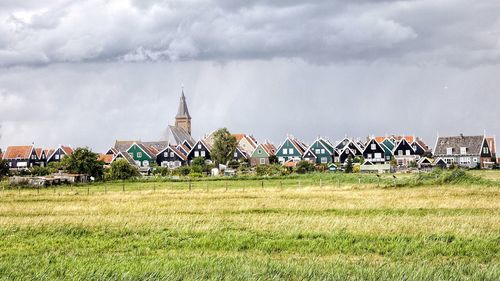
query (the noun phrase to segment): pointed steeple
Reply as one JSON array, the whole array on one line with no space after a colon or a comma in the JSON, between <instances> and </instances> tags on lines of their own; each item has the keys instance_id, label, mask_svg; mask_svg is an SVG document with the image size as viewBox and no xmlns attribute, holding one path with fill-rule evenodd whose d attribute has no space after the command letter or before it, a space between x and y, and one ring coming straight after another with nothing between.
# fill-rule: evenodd
<instances>
[{"instance_id":1,"label":"pointed steeple","mask_svg":"<svg viewBox=\"0 0 500 281\"><path fill-rule=\"evenodd\" d=\"M182 89L182 93L180 99L178 110L178 112L176 116L176 118L186 118L191 119L187 105L185 97L183 87Z\"/></svg>"}]
</instances>

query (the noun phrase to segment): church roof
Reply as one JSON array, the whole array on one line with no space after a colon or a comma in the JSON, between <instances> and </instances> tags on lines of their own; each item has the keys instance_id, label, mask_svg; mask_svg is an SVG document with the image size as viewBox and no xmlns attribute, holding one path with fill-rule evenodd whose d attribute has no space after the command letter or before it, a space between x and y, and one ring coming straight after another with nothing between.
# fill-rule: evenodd
<instances>
[{"instance_id":1,"label":"church roof","mask_svg":"<svg viewBox=\"0 0 500 281\"><path fill-rule=\"evenodd\" d=\"M176 118L187 118L191 119L187 105L183 89L182 91L182 94L180 98L179 106L177 116L176 114Z\"/></svg>"},{"instance_id":2,"label":"church roof","mask_svg":"<svg viewBox=\"0 0 500 281\"><path fill-rule=\"evenodd\" d=\"M187 132L182 128L170 125L169 125L167 129L166 136L166 140L171 144L181 145L183 142L187 140L191 146L194 145L195 141L188 132Z\"/></svg>"}]
</instances>

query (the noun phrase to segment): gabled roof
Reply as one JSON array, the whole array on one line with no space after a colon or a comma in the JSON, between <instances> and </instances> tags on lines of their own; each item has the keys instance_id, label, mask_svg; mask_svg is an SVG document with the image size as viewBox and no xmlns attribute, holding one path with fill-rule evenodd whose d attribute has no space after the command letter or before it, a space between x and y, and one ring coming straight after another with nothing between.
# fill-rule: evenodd
<instances>
[{"instance_id":1,"label":"gabled roof","mask_svg":"<svg viewBox=\"0 0 500 281\"><path fill-rule=\"evenodd\" d=\"M413 151L414 154L415 152L413 148L413 147L410 142L408 142L406 138L402 138L395 146L392 151L392 152L394 156L396 154L394 153L398 148L399 147L404 143L407 143L412 151Z\"/></svg>"},{"instance_id":2,"label":"gabled roof","mask_svg":"<svg viewBox=\"0 0 500 281\"><path fill-rule=\"evenodd\" d=\"M426 157L423 157L417 161L417 164L432 164L433 162L432 160Z\"/></svg>"},{"instance_id":3,"label":"gabled roof","mask_svg":"<svg viewBox=\"0 0 500 281\"><path fill-rule=\"evenodd\" d=\"M159 151L169 146L169 145L168 141L150 141L148 142L141 142L144 146L149 147L155 150Z\"/></svg>"},{"instance_id":4,"label":"gabled roof","mask_svg":"<svg viewBox=\"0 0 500 281\"><path fill-rule=\"evenodd\" d=\"M313 150L312 152L312 147L313 147L315 143L319 143L330 155L333 155L333 146L327 141L319 137L318 139L311 144L303 154L305 155L307 152L311 152L316 156L317 156L315 152Z\"/></svg>"},{"instance_id":5,"label":"gabled roof","mask_svg":"<svg viewBox=\"0 0 500 281\"><path fill-rule=\"evenodd\" d=\"M185 160L187 160L187 156L181 151L174 146L175 145L170 145L157 153L156 156L157 156L163 153L168 150L171 150L173 152L182 159Z\"/></svg>"},{"instance_id":6,"label":"gabled roof","mask_svg":"<svg viewBox=\"0 0 500 281\"><path fill-rule=\"evenodd\" d=\"M117 158L121 158L125 159L128 163L132 165L137 166L136 162L135 161L129 153L124 151L120 151L118 154L114 155L114 156L111 162L114 162Z\"/></svg>"},{"instance_id":7,"label":"gabled roof","mask_svg":"<svg viewBox=\"0 0 500 281\"><path fill-rule=\"evenodd\" d=\"M142 143L138 142L139 143L135 142L130 146L136 145L145 153L151 158L154 159L156 154L156 153L153 152L147 147ZM130 148L126 150L128 151Z\"/></svg>"},{"instance_id":8,"label":"gabled roof","mask_svg":"<svg viewBox=\"0 0 500 281\"><path fill-rule=\"evenodd\" d=\"M122 141L116 140L114 146L114 148L118 151L124 151L128 150L133 143L137 142L139 141Z\"/></svg>"},{"instance_id":9,"label":"gabled roof","mask_svg":"<svg viewBox=\"0 0 500 281\"><path fill-rule=\"evenodd\" d=\"M67 146L60 146L60 147L67 156L68 154L68 156L72 154L73 153L73 149L71 147Z\"/></svg>"},{"instance_id":10,"label":"gabled roof","mask_svg":"<svg viewBox=\"0 0 500 281\"><path fill-rule=\"evenodd\" d=\"M42 148L35 148L35 152L39 160L42 156L43 152L44 152Z\"/></svg>"},{"instance_id":11,"label":"gabled roof","mask_svg":"<svg viewBox=\"0 0 500 281\"><path fill-rule=\"evenodd\" d=\"M481 154L482 147L485 137L483 136L466 136L460 135L462 136L438 137L438 139L434 151L434 155L447 155L447 148L453 148L453 154L460 154L460 147L467 147L467 154Z\"/></svg>"},{"instance_id":12,"label":"gabled roof","mask_svg":"<svg viewBox=\"0 0 500 281\"><path fill-rule=\"evenodd\" d=\"M101 161L105 163L105 164L109 164L113 161L114 155L112 154L100 154L98 158L98 161Z\"/></svg>"},{"instance_id":13,"label":"gabled roof","mask_svg":"<svg viewBox=\"0 0 500 281\"><path fill-rule=\"evenodd\" d=\"M8 146L3 156L3 159L29 159L33 150L33 145L29 145L31 146Z\"/></svg>"}]
</instances>

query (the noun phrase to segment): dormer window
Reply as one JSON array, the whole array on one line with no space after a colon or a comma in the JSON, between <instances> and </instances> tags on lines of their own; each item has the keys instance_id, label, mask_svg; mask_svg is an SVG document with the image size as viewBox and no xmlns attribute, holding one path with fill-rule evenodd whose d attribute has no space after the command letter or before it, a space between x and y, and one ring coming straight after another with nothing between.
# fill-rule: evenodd
<instances>
[{"instance_id":1,"label":"dormer window","mask_svg":"<svg viewBox=\"0 0 500 281\"><path fill-rule=\"evenodd\" d=\"M448 155L452 155L453 153L453 148L447 148L446 151L447 151L446 154Z\"/></svg>"},{"instance_id":2,"label":"dormer window","mask_svg":"<svg viewBox=\"0 0 500 281\"><path fill-rule=\"evenodd\" d=\"M467 147L461 147L460 150L460 154L465 155L463 154L467 154Z\"/></svg>"}]
</instances>

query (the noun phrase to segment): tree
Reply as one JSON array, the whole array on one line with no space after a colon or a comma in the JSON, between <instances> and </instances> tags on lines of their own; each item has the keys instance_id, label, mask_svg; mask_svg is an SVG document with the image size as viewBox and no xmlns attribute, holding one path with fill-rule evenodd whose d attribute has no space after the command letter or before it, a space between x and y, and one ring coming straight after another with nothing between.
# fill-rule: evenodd
<instances>
[{"instance_id":1,"label":"tree","mask_svg":"<svg viewBox=\"0 0 500 281\"><path fill-rule=\"evenodd\" d=\"M351 154L349 154L347 159L346 162L345 172L348 173L352 173L353 171L353 160Z\"/></svg>"},{"instance_id":2,"label":"tree","mask_svg":"<svg viewBox=\"0 0 500 281\"><path fill-rule=\"evenodd\" d=\"M236 138L232 135L230 133L225 127L216 131L213 135L214 141L211 152L211 156L217 166L220 164L226 164L232 159L237 146L237 142Z\"/></svg>"},{"instance_id":3,"label":"tree","mask_svg":"<svg viewBox=\"0 0 500 281\"><path fill-rule=\"evenodd\" d=\"M100 161L98 161L98 154L94 153L88 148L78 148L69 156L65 157L62 161L62 166L68 173L86 174L93 177L97 179L102 179L103 173L103 163Z\"/></svg>"},{"instance_id":4,"label":"tree","mask_svg":"<svg viewBox=\"0 0 500 281\"><path fill-rule=\"evenodd\" d=\"M315 167L314 166L311 162L302 160L303 161L298 162L295 168L296 172L300 174L303 174L314 171Z\"/></svg>"},{"instance_id":5,"label":"tree","mask_svg":"<svg viewBox=\"0 0 500 281\"><path fill-rule=\"evenodd\" d=\"M31 174L34 176L45 176L49 174L50 174L50 169L47 167L36 166L31 169Z\"/></svg>"},{"instance_id":6,"label":"tree","mask_svg":"<svg viewBox=\"0 0 500 281\"><path fill-rule=\"evenodd\" d=\"M8 162L9 161L0 159L0 179L1 179L9 174L9 167Z\"/></svg>"},{"instance_id":7,"label":"tree","mask_svg":"<svg viewBox=\"0 0 500 281\"><path fill-rule=\"evenodd\" d=\"M110 172L109 174L111 179L118 180L124 180L140 176L140 174L137 168L133 166L127 161L124 159L119 159L110 164Z\"/></svg>"},{"instance_id":8,"label":"tree","mask_svg":"<svg viewBox=\"0 0 500 281\"><path fill-rule=\"evenodd\" d=\"M204 157L197 157L193 159L191 163L191 168L192 172L199 173L207 172L206 171L207 169Z\"/></svg>"},{"instance_id":9,"label":"tree","mask_svg":"<svg viewBox=\"0 0 500 281\"><path fill-rule=\"evenodd\" d=\"M269 164L277 164L278 162L278 157L275 155L270 155L268 159L269 160Z\"/></svg>"}]
</instances>

